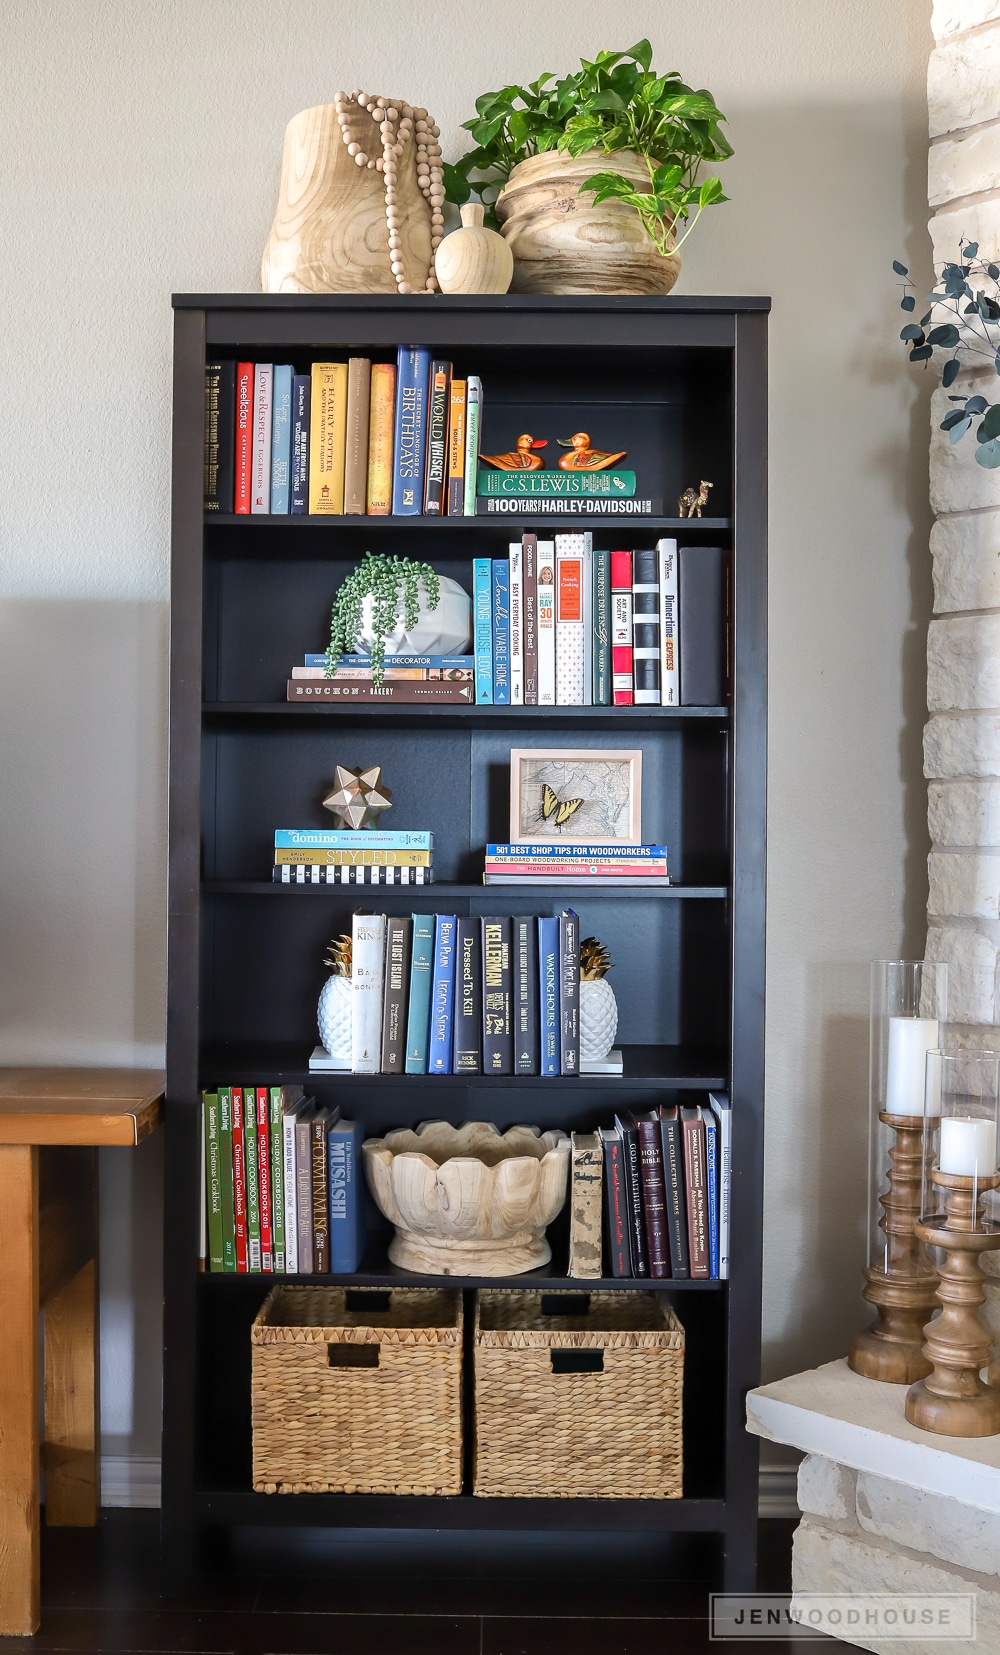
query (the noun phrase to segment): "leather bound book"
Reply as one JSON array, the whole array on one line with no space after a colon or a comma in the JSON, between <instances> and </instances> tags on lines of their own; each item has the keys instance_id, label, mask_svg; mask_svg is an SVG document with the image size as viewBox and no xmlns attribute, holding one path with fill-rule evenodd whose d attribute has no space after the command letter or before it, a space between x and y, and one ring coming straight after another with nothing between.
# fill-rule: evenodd
<instances>
[{"instance_id":1,"label":"leather bound book","mask_svg":"<svg viewBox=\"0 0 1000 1655\"><path fill-rule=\"evenodd\" d=\"M623 1164L629 1220L629 1239L633 1277L648 1277L649 1269L643 1210L638 1132L634 1116L626 1114L623 1118L615 1117L615 1126L622 1136L623 1148Z\"/></svg>"},{"instance_id":2,"label":"leather bound book","mask_svg":"<svg viewBox=\"0 0 1000 1655\"><path fill-rule=\"evenodd\" d=\"M661 1105L659 1111L664 1174L668 1239L673 1277L681 1280L690 1276L689 1266L683 1162L682 1130L677 1106L667 1107Z\"/></svg>"},{"instance_id":3,"label":"leather bound book","mask_svg":"<svg viewBox=\"0 0 1000 1655\"><path fill-rule=\"evenodd\" d=\"M629 1219L624 1172L624 1148L621 1134L617 1128L600 1128L604 1156L606 1237L607 1255L610 1261L612 1275L618 1279L632 1276L629 1241Z\"/></svg>"},{"instance_id":4,"label":"leather bound book","mask_svg":"<svg viewBox=\"0 0 1000 1655\"><path fill-rule=\"evenodd\" d=\"M639 1140L642 1197L650 1276L653 1280L669 1278L671 1274L662 1147L659 1118L655 1110L651 1110L635 1117Z\"/></svg>"},{"instance_id":5,"label":"leather bound book","mask_svg":"<svg viewBox=\"0 0 1000 1655\"><path fill-rule=\"evenodd\" d=\"M683 1132L685 1177L687 1189L687 1224L690 1259L690 1273L692 1278L708 1278L710 1274L708 1238L706 1144L705 1128L700 1106L681 1107L680 1113Z\"/></svg>"}]
</instances>

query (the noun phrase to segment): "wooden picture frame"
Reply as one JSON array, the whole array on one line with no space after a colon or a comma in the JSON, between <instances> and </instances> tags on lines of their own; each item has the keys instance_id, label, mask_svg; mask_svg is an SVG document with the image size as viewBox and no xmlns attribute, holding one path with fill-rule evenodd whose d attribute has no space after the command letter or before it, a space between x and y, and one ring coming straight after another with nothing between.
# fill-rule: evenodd
<instances>
[{"instance_id":1,"label":"wooden picture frame","mask_svg":"<svg viewBox=\"0 0 1000 1655\"><path fill-rule=\"evenodd\" d=\"M579 749L513 748L510 753L510 840L524 842L547 840L594 844L641 843L641 797L642 749ZM558 802L549 814L545 813L545 800L553 794ZM566 815L562 808L578 800L583 801Z\"/></svg>"}]
</instances>

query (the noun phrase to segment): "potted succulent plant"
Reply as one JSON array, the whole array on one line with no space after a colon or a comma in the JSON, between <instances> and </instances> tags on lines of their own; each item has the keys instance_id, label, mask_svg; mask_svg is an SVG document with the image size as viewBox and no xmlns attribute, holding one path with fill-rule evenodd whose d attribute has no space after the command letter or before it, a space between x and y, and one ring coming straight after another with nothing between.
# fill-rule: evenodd
<instances>
[{"instance_id":1,"label":"potted succulent plant","mask_svg":"<svg viewBox=\"0 0 1000 1655\"><path fill-rule=\"evenodd\" d=\"M444 166L446 198L460 205L475 191L508 241L515 260L511 291L543 293L667 293L680 270L679 248L706 207L726 200L717 176L699 180L701 166L728 158L733 152L721 131L722 115L709 91L688 88L675 70L660 76L651 67L651 44L644 39L625 52L603 51L560 80L548 72L526 87L512 85L476 99L477 116L465 123L477 145L454 166Z\"/></svg>"},{"instance_id":2,"label":"potted succulent plant","mask_svg":"<svg viewBox=\"0 0 1000 1655\"><path fill-rule=\"evenodd\" d=\"M331 677L341 654L360 653L371 657L373 684L383 683L385 656L402 653L455 655L465 652L471 637L471 599L457 582L446 576L439 576L429 564L395 556L366 552L360 564L343 582L333 601L326 671Z\"/></svg>"}]
</instances>

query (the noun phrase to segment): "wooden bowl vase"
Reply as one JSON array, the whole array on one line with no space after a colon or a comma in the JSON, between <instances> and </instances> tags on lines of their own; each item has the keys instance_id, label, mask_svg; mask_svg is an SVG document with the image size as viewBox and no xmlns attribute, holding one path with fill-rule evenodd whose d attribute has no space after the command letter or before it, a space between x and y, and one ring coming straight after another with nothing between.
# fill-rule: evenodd
<instances>
[{"instance_id":1,"label":"wooden bowl vase","mask_svg":"<svg viewBox=\"0 0 1000 1655\"><path fill-rule=\"evenodd\" d=\"M591 294L658 295L668 294L677 281L681 262L679 254L660 255L634 208L612 198L595 207L593 192L580 194L580 185L599 171L616 171L636 182L638 189L649 189L649 175L644 161L634 152L624 151L608 156L594 149L574 158L554 150L530 157L514 166L494 209L515 262L510 291L517 293L583 295Z\"/></svg>"},{"instance_id":2,"label":"wooden bowl vase","mask_svg":"<svg viewBox=\"0 0 1000 1655\"><path fill-rule=\"evenodd\" d=\"M515 1125L502 1135L493 1124L471 1121L458 1128L442 1121L433 1121L365 1141L363 1148L368 1184L378 1207L397 1229L388 1256L397 1266L421 1273L449 1276L501 1276L518 1274L547 1263L552 1255L544 1232L565 1203L570 1162L570 1139L565 1133Z\"/></svg>"}]
</instances>

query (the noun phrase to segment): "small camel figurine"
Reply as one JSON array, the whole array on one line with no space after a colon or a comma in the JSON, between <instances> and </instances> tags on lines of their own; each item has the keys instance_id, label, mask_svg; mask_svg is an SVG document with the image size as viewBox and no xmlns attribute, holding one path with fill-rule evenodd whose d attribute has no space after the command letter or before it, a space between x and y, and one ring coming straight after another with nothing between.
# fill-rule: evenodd
<instances>
[{"instance_id":1,"label":"small camel figurine","mask_svg":"<svg viewBox=\"0 0 1000 1655\"><path fill-rule=\"evenodd\" d=\"M700 489L696 490L692 487L687 488L680 497L678 503L678 514L680 518L702 517L702 509L708 502L708 492L714 485L709 481L701 480Z\"/></svg>"}]
</instances>

